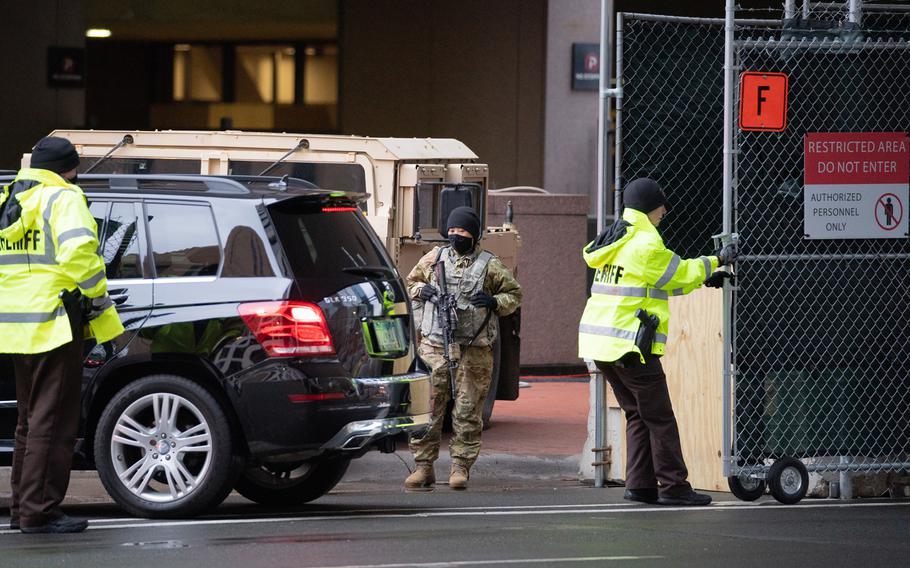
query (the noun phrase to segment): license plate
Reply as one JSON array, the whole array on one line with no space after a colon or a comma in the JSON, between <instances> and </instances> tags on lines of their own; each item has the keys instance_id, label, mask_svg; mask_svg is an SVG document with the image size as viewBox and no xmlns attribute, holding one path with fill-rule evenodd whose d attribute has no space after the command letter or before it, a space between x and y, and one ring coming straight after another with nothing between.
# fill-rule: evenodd
<instances>
[{"instance_id":1,"label":"license plate","mask_svg":"<svg viewBox=\"0 0 910 568\"><path fill-rule=\"evenodd\" d=\"M388 318L386 319L376 319L372 321L372 326L377 346L380 352L388 353L399 352L406 350L404 335L402 327L402 321L398 318Z\"/></svg>"}]
</instances>

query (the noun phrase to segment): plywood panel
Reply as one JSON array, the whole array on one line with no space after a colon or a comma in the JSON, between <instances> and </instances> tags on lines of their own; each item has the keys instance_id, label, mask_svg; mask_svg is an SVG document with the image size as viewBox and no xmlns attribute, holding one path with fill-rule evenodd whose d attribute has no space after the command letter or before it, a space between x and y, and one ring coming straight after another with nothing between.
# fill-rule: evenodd
<instances>
[{"instance_id":1,"label":"plywood panel","mask_svg":"<svg viewBox=\"0 0 910 568\"><path fill-rule=\"evenodd\" d=\"M728 488L722 473L721 447L722 429L722 292L716 289L704 288L685 296L672 297L670 301L671 318L667 352L662 361L666 375L680 432L682 446L689 472L689 480L696 489L727 492Z\"/></svg>"},{"instance_id":2,"label":"plywood panel","mask_svg":"<svg viewBox=\"0 0 910 568\"><path fill-rule=\"evenodd\" d=\"M697 489L712 491L728 491L726 480L722 475L721 445L722 429L722 292L714 289L701 289L685 296L672 297L670 301L671 319L667 353L662 360L679 428L684 457L689 470L689 482ZM625 475L625 421L611 388L606 399L610 414L608 438L613 445L610 479L622 479Z\"/></svg>"}]
</instances>

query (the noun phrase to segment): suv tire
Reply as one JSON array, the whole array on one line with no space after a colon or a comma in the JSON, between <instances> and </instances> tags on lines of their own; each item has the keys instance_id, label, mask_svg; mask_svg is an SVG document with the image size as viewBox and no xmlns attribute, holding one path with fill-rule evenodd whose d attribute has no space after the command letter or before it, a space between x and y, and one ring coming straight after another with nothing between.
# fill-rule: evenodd
<instances>
[{"instance_id":1,"label":"suv tire","mask_svg":"<svg viewBox=\"0 0 910 568\"><path fill-rule=\"evenodd\" d=\"M328 493L343 478L351 460L345 457L302 464L273 464L248 467L241 474L235 486L236 491L251 501L264 505L297 505L314 500Z\"/></svg>"},{"instance_id":2,"label":"suv tire","mask_svg":"<svg viewBox=\"0 0 910 568\"><path fill-rule=\"evenodd\" d=\"M200 385L180 376L165 374L157 374L131 382L113 396L100 417L94 443L94 455L99 476L106 490L123 509L134 515L151 518L170 517L188 517L221 503L231 491L238 468L233 454L231 428L223 409L213 395Z\"/></svg>"}]
</instances>

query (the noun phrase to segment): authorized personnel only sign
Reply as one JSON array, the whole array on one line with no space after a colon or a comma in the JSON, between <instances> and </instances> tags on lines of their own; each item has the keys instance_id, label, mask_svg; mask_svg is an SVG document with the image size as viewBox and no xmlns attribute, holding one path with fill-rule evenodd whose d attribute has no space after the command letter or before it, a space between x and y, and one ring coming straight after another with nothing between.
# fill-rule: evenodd
<instances>
[{"instance_id":1,"label":"authorized personnel only sign","mask_svg":"<svg viewBox=\"0 0 910 568\"><path fill-rule=\"evenodd\" d=\"M908 196L910 192L910 142L906 133L807 133L804 140L804 231L806 239L880 239L908 237Z\"/></svg>"}]
</instances>

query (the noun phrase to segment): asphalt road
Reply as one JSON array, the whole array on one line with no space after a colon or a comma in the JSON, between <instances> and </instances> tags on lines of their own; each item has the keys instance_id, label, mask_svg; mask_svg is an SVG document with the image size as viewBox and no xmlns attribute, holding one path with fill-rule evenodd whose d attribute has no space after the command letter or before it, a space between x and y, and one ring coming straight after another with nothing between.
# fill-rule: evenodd
<instances>
[{"instance_id":1,"label":"asphalt road","mask_svg":"<svg viewBox=\"0 0 910 568\"><path fill-rule=\"evenodd\" d=\"M26 535L8 530L0 531L0 564L3 568L180 566L205 567L404 567L433 568L470 566L718 566L729 567L752 566L910 566L910 501L843 501L807 500L795 506L783 506L766 497L755 503L722 500L709 508L671 508L623 502L620 488L595 489L569 481L506 489L488 487L457 493L444 486L431 493L404 493L391 483L383 487L339 486L340 490L309 505L279 510L260 508L234 496L212 514L193 520L151 520L127 518L113 504L70 506L69 513L90 517L90 529L82 535Z\"/></svg>"}]
</instances>

